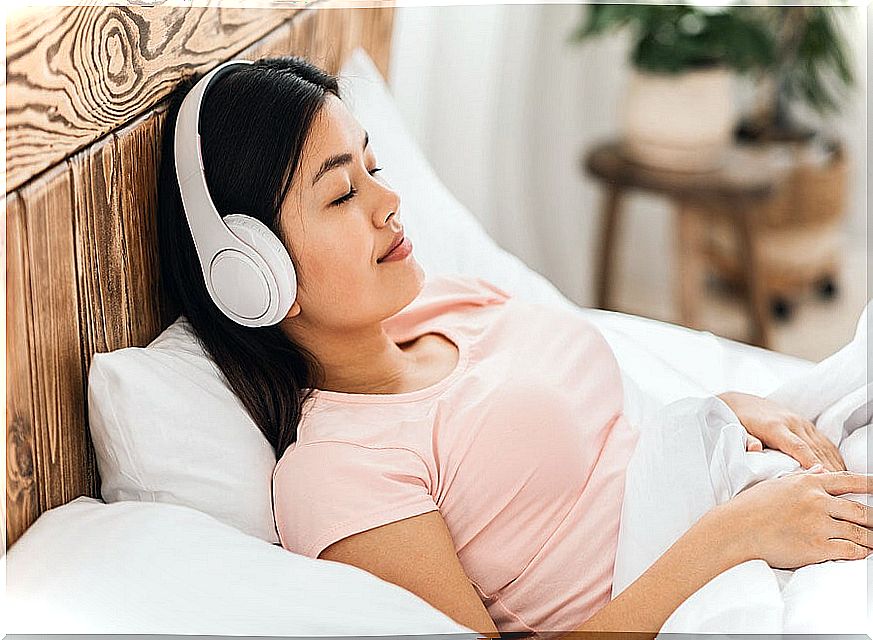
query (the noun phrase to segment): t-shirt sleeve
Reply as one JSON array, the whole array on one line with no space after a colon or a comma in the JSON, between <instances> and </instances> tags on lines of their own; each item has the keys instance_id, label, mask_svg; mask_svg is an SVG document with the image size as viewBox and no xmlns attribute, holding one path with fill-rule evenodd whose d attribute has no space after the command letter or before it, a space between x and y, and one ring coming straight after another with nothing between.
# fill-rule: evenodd
<instances>
[{"instance_id":1,"label":"t-shirt sleeve","mask_svg":"<svg viewBox=\"0 0 873 640\"><path fill-rule=\"evenodd\" d=\"M274 514L280 541L285 549L313 558L332 543L359 532L438 509L429 491L428 472L424 461L411 450L399 448L372 448L352 443L333 441L309 442L286 451L273 473Z\"/></svg>"}]
</instances>

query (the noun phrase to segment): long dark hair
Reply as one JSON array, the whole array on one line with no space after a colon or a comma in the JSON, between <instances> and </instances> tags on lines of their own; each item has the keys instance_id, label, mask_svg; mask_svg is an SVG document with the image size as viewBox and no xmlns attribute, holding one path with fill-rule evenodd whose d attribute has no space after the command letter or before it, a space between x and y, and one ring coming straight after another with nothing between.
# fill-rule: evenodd
<instances>
[{"instance_id":1,"label":"long dark hair","mask_svg":"<svg viewBox=\"0 0 873 640\"><path fill-rule=\"evenodd\" d=\"M284 241L278 221L280 209L299 164L302 150L313 120L331 93L340 98L337 77L327 73L300 56L261 59L228 71L203 97L200 126L202 155L208 188L219 214L244 213L260 220ZM181 313L190 323L200 343L224 375L225 380L274 449L278 459L296 439L303 408L324 373L313 355L292 341L278 325L254 328L240 326L225 316L212 301L207 290L182 205L175 169L173 142L176 118L182 99L200 76L181 84L170 103L163 133L158 202L158 233L161 285L172 318ZM294 255L290 256L297 272L298 284L304 279Z\"/></svg>"}]
</instances>

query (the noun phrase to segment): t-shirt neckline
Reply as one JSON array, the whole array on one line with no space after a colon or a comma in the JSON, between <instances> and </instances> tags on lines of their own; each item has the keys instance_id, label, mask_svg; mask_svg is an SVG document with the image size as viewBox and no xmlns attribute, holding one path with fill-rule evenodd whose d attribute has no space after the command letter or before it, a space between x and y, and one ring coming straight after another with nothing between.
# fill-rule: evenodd
<instances>
[{"instance_id":1,"label":"t-shirt neckline","mask_svg":"<svg viewBox=\"0 0 873 640\"><path fill-rule=\"evenodd\" d=\"M423 388L406 392L386 394L350 393L317 389L313 389L313 396L317 403L319 399L340 403L381 404L411 402L428 398L440 392L452 384L466 369L469 358L469 345L466 337L446 326L425 327L417 337L432 333L440 334L455 344L459 352L458 359L454 369L442 379Z\"/></svg>"}]
</instances>

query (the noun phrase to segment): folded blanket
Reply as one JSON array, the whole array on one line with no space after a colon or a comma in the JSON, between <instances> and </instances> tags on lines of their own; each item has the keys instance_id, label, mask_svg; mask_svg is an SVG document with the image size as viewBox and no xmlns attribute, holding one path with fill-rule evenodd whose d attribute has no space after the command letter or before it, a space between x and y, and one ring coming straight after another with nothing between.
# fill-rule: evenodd
<instances>
[{"instance_id":1,"label":"folded blanket","mask_svg":"<svg viewBox=\"0 0 873 640\"><path fill-rule=\"evenodd\" d=\"M798 461L778 451L746 452L747 432L730 408L717 397L687 398L661 408L643 397L635 404L640 439L628 469L614 576L613 598L635 580L706 512L761 480L801 471ZM716 577L690 597L665 623L662 633L872 633L867 619L869 586L867 561L831 561L791 571L774 570L761 560L743 563ZM867 435L873 411L870 385L867 380L867 325L871 302L861 315L852 343L777 389L768 397L816 423L818 429L839 447L849 470L867 474ZM850 499L867 500L867 496L848 495Z\"/></svg>"}]
</instances>

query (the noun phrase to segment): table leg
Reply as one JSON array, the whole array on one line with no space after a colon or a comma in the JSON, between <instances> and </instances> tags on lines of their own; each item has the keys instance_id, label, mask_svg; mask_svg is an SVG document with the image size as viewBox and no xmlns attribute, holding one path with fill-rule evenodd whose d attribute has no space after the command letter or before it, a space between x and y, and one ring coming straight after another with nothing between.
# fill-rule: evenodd
<instances>
[{"instance_id":1,"label":"table leg","mask_svg":"<svg viewBox=\"0 0 873 640\"><path fill-rule=\"evenodd\" d=\"M678 305L680 324L690 328L698 328L698 299L701 294L701 283L702 264L700 258L700 221L693 205L680 201L677 206L676 213L677 233L676 258L677 276L675 280L676 287L675 294Z\"/></svg>"},{"instance_id":2,"label":"table leg","mask_svg":"<svg viewBox=\"0 0 873 640\"><path fill-rule=\"evenodd\" d=\"M761 268L757 245L757 235L754 206L746 202L742 202L733 210L737 235L738 258L744 281L744 287L750 320L749 343L769 349L769 315L766 307L764 274Z\"/></svg>"},{"instance_id":3,"label":"table leg","mask_svg":"<svg viewBox=\"0 0 873 640\"><path fill-rule=\"evenodd\" d=\"M614 185L607 185L604 202L601 236L601 242L599 248L598 299L597 303L599 308L606 309L611 309L611 292L614 274L616 246L616 242L619 224L622 195L622 189Z\"/></svg>"}]
</instances>

